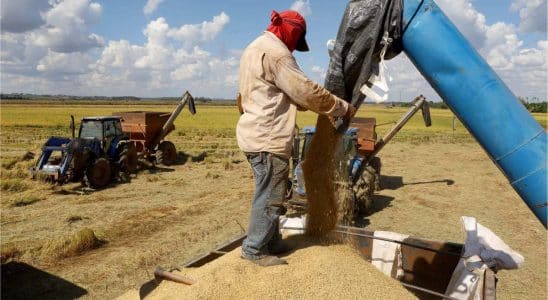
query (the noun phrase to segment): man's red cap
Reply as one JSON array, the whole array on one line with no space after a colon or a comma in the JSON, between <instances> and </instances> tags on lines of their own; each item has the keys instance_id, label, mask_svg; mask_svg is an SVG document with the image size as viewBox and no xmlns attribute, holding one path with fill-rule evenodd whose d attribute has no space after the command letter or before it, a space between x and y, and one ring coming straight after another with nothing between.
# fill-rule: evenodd
<instances>
[{"instance_id":1,"label":"man's red cap","mask_svg":"<svg viewBox=\"0 0 548 300\"><path fill-rule=\"evenodd\" d=\"M271 23L267 29L267 31L274 33L279 39L283 41L290 51L295 50L305 52L310 50L305 39L306 31L306 21L298 12L291 10L287 10L280 13L272 10L271 17Z\"/></svg>"}]
</instances>

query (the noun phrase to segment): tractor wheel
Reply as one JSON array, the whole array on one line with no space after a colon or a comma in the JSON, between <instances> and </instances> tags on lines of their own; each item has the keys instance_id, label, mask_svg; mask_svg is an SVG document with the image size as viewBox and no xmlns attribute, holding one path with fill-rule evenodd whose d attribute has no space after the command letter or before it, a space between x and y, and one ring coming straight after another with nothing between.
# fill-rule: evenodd
<instances>
[{"instance_id":1,"label":"tractor wheel","mask_svg":"<svg viewBox=\"0 0 548 300\"><path fill-rule=\"evenodd\" d=\"M372 213L373 205L374 203L373 194L375 190L375 170L369 166L365 168L352 187L357 208L359 214L364 215L368 215Z\"/></svg>"},{"instance_id":2,"label":"tractor wheel","mask_svg":"<svg viewBox=\"0 0 548 300\"><path fill-rule=\"evenodd\" d=\"M97 189L102 188L106 186L111 182L112 176L111 166L109 162L106 158L99 158L94 161L86 170L84 178L86 185L92 188Z\"/></svg>"},{"instance_id":3,"label":"tractor wheel","mask_svg":"<svg viewBox=\"0 0 548 300\"><path fill-rule=\"evenodd\" d=\"M378 157L373 157L370 162L371 167L374 169L375 173L375 191L379 191L382 190L381 184L380 181L381 165L382 167L381 159Z\"/></svg>"},{"instance_id":4,"label":"tractor wheel","mask_svg":"<svg viewBox=\"0 0 548 300\"><path fill-rule=\"evenodd\" d=\"M337 184L337 195L338 193L337 202L337 216L339 224L344 225L351 226L355 218L355 214L356 208L352 190L349 185L347 180L344 181Z\"/></svg>"},{"instance_id":5,"label":"tractor wheel","mask_svg":"<svg viewBox=\"0 0 548 300\"><path fill-rule=\"evenodd\" d=\"M130 142L126 142L128 143L123 143L119 145L118 154L119 152L119 158L118 162L120 166L122 171L129 173L134 173L138 166L138 157L136 148L134 144Z\"/></svg>"},{"instance_id":6,"label":"tractor wheel","mask_svg":"<svg viewBox=\"0 0 548 300\"><path fill-rule=\"evenodd\" d=\"M177 158L177 152L175 146L172 142L168 141L163 141L159 146L157 151L156 152L156 160L157 164L162 164L167 166L171 165L176 162Z\"/></svg>"}]
</instances>

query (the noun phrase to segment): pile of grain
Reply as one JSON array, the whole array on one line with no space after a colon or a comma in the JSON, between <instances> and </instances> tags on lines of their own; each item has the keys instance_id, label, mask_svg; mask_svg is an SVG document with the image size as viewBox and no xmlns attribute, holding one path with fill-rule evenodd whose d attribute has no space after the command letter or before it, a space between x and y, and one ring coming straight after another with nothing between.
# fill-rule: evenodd
<instances>
[{"instance_id":1,"label":"pile of grain","mask_svg":"<svg viewBox=\"0 0 548 300\"><path fill-rule=\"evenodd\" d=\"M320 245L302 237L294 237L292 242L303 247L285 257L289 264L264 268L240 258L240 252L239 248L199 268L193 269L183 269L182 274L196 280L196 284L190 286L164 281L145 299L358 299L362 298L373 299L414 299L416 298L396 281L383 274L362 258L350 247L346 245ZM121 299L139 299L139 291L130 291L121 297Z\"/></svg>"},{"instance_id":2,"label":"pile of grain","mask_svg":"<svg viewBox=\"0 0 548 300\"><path fill-rule=\"evenodd\" d=\"M337 210L337 206L338 200L336 194L335 182L336 172L336 150L342 141L342 136L336 132L329 118L325 116L319 116L316 127L316 131L308 147L303 164L303 168L307 198L308 211L307 224L307 234L319 236L324 235L335 227L338 221Z\"/></svg>"}]
</instances>

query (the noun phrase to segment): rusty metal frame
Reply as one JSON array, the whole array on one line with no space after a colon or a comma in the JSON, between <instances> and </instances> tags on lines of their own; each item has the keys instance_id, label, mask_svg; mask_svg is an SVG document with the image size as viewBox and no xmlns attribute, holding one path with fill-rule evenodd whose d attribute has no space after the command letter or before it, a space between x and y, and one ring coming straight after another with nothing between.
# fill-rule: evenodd
<instances>
[{"instance_id":1,"label":"rusty metal frame","mask_svg":"<svg viewBox=\"0 0 548 300\"><path fill-rule=\"evenodd\" d=\"M363 258L370 262L371 258L374 239L397 243L401 245L402 267L405 275L398 279L402 285L408 289L421 299L454 299L444 294L454 270L460 259L464 245L456 243L429 240L416 237L409 237L403 240L396 240L374 236L374 232L360 228L340 225L333 231L339 235L339 239L355 247ZM193 268L202 266L218 258L240 246L247 235L242 234L207 253L192 259L181 266L188 268ZM484 300L496 300L496 275L492 270L488 269L485 274L484 291ZM302 230L302 228L287 228L283 229L297 229Z\"/></svg>"},{"instance_id":2,"label":"rusty metal frame","mask_svg":"<svg viewBox=\"0 0 548 300\"><path fill-rule=\"evenodd\" d=\"M198 256L183 264L183 267L190 268L200 267L201 266L220 257L229 252L235 249L241 245L243 241L247 236L246 234L243 234L223 244L212 251L203 255Z\"/></svg>"}]
</instances>

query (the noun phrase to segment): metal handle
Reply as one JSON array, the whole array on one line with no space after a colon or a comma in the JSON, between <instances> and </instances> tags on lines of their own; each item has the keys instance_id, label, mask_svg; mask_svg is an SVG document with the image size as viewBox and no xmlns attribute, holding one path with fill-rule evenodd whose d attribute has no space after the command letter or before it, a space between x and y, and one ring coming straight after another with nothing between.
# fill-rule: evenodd
<instances>
[{"instance_id":1,"label":"metal handle","mask_svg":"<svg viewBox=\"0 0 548 300\"><path fill-rule=\"evenodd\" d=\"M197 283L193 279L177 274L166 271L161 267L157 266L154 271L154 274L156 278L165 279L171 281L180 283L188 285L193 285L191 284Z\"/></svg>"},{"instance_id":2,"label":"metal handle","mask_svg":"<svg viewBox=\"0 0 548 300\"><path fill-rule=\"evenodd\" d=\"M423 95L419 95L413 102L411 107L400 119L389 132L387 132L383 138L377 142L375 146L375 150L369 156L368 161L372 159L401 129L411 118L419 109L423 109L423 116L425 120L426 126L430 126L432 121L427 122L426 115L430 121L430 116L428 103Z\"/></svg>"}]
</instances>

